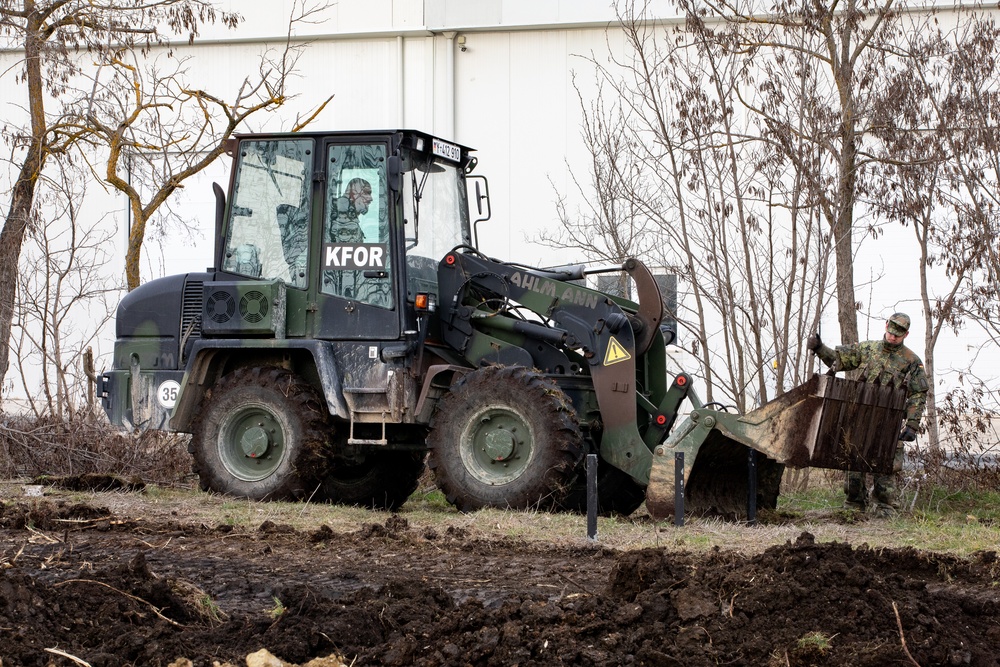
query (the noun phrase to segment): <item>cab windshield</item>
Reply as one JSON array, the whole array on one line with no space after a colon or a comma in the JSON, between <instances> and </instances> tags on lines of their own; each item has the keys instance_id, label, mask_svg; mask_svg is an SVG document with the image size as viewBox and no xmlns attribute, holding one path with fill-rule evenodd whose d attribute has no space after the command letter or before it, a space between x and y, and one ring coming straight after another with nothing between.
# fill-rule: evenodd
<instances>
[{"instance_id":1,"label":"cab windshield","mask_svg":"<svg viewBox=\"0 0 1000 667\"><path fill-rule=\"evenodd\" d=\"M426 154L410 153L404 156L402 192L408 280L407 285L408 297L411 301L417 292L437 293L437 266L446 253L456 246L470 243L468 210L465 183L458 164L441 159L429 159Z\"/></svg>"}]
</instances>

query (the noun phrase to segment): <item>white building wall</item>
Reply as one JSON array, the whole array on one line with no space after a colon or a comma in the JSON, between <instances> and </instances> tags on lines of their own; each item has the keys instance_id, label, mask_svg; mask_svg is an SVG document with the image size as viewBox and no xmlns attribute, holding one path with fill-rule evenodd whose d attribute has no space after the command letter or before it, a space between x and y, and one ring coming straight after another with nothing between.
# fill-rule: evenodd
<instances>
[{"instance_id":1,"label":"white building wall","mask_svg":"<svg viewBox=\"0 0 1000 667\"><path fill-rule=\"evenodd\" d=\"M350 129L412 127L448 137L479 149L480 171L490 177L494 218L481 229L483 241L496 256L533 262L551 258L552 252L525 242L555 219L556 190L571 195L566 164L573 164L586 176L585 152L579 141L580 105L569 73L579 71L578 85L590 87L592 67L580 56L606 51L607 27L615 17L609 2L589 0L546 2L515 0L339 0L307 24L296 26L295 37L307 45L291 83L292 99L276 113L253 117L244 131L280 131L290 129L296 120L332 94L333 98L311 127L315 129ZM262 52L282 49L292 0L227 0L218 6L243 13L245 20L235 32L218 25L204 27L193 46L179 42L172 50L186 60L189 83L230 99L244 79L255 75ZM211 260L213 202L210 182L225 182L228 158L223 158L217 168L188 182L172 203L190 221L198 220L195 238L167 237L162 261L151 251L143 268L143 280L195 266L203 269ZM0 52L2 97L0 120L11 125L24 123L22 91L12 78L21 53L10 49ZM166 59L164 50L153 50L151 58ZM465 39L465 52L456 43L457 36Z\"/></svg>"},{"instance_id":2,"label":"white building wall","mask_svg":"<svg viewBox=\"0 0 1000 667\"><path fill-rule=\"evenodd\" d=\"M492 257L551 266L580 259L531 242L540 229L554 229L557 193L566 196L572 212L581 201L569 173L570 168L587 185L589 157L580 135L581 109L574 81L588 97L596 90L591 55L605 63L610 47L621 54L625 40L613 25L615 17L611 0L340 0L295 30L294 39L306 46L291 84L292 99L276 113L251 119L247 131L285 131L301 116L331 95L335 96L313 124L312 129L417 128L478 148L479 172L490 178L493 219L479 228L481 246ZM292 0L223 0L217 5L246 17L237 31L207 25L192 47L180 42L174 52L188 59L191 83L230 98L245 78L255 76L261 52L283 48ZM223 158L207 172L187 183L172 205L195 228L192 236L171 232L162 239L162 251L153 242L147 246L142 271L144 281L165 274L200 271L211 264L214 208L211 181L227 184L229 158ZM20 53L0 45L0 123L24 124L23 90L14 80ZM868 295L873 304L884 303L887 312L906 307L915 317L919 311L915 272L880 283L881 293ZM122 246L108 272L122 276L125 245L125 205L120 197L95 205L93 216L108 214L101 224L117 225ZM866 280L864 262L871 261L875 271L896 269L881 263L881 245L867 244L859 258L858 281ZM678 20L668 0L654 0L651 10L668 22ZM96 352L106 355L111 349L113 330L107 330ZM910 340L918 349L924 333L916 316ZM836 340L835 312L823 328L825 339ZM0 169L0 192L9 192L9 164ZM872 335L880 335L881 322L874 322ZM964 353L958 341L957 364ZM938 368L948 367L947 356ZM904 240L910 231L899 230Z\"/></svg>"},{"instance_id":3,"label":"white building wall","mask_svg":"<svg viewBox=\"0 0 1000 667\"><path fill-rule=\"evenodd\" d=\"M373 2L345 0L325 11L326 20L297 31L308 43L291 84L294 97L278 113L251 119L248 131L287 131L296 119L333 94L333 98L311 127L315 129L351 129L411 127L448 137L479 150L479 171L490 178L493 219L480 227L481 242L495 257L547 264L567 262L575 258L529 242L542 229L554 225L556 193L575 194L566 167L571 164L581 177L587 176L586 152L580 141L580 104L570 73L577 72L577 86L593 90L592 66L582 57L606 52L613 11L604 2L462 2L405 0ZM251 75L262 50L279 48L289 2L232 3L247 19L230 42L218 27L204 30L204 38L178 50L191 60L191 76L196 84L231 94L244 76ZM225 166L218 173L196 179L186 187L178 206L196 217L195 204L202 209L199 238L193 249L187 239L176 238L174 248L167 247L163 265L204 268L211 259L212 212L210 182L224 176ZM158 275L158 265L144 266L144 279ZM464 52L456 41L464 37Z\"/></svg>"}]
</instances>

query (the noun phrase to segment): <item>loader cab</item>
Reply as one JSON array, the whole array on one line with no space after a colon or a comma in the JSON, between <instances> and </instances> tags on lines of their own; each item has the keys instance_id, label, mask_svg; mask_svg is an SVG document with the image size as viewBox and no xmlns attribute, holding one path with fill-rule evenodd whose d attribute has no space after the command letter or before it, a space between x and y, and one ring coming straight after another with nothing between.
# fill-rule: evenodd
<instances>
[{"instance_id":1,"label":"loader cab","mask_svg":"<svg viewBox=\"0 0 1000 667\"><path fill-rule=\"evenodd\" d=\"M466 176L474 162L469 149L416 131L379 132L307 133L239 136L228 148L235 162L219 235L216 265L224 274L264 281L280 281L284 286L287 315L286 336L339 340L396 340L415 325L414 301L418 293L437 296L437 263L453 246L471 243Z\"/></svg>"}]
</instances>

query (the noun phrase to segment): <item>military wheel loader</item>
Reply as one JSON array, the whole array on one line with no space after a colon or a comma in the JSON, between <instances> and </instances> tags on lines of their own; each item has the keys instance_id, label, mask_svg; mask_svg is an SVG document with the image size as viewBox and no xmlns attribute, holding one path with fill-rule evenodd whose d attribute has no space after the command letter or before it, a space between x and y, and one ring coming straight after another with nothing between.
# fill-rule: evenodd
<instances>
[{"instance_id":1,"label":"military wheel loader","mask_svg":"<svg viewBox=\"0 0 1000 667\"><path fill-rule=\"evenodd\" d=\"M601 513L629 514L644 503L655 518L671 515L680 490L689 509L740 513L753 487L760 507L774 507L784 465L888 472L903 404L893 391L823 375L744 416L701 403L687 373L666 371L663 298L649 269L634 258L613 269L633 281L637 302L593 290L582 267L534 268L491 258L475 244L475 224L490 217L487 181L472 173L477 163L471 149L414 130L240 135L226 147L234 162L228 192L216 185L214 265L205 271L155 279L126 294L117 309L113 368L100 376L98 392L112 424L190 433L190 452L203 490L256 499L296 499L396 508L414 491L427 463L448 500L463 511L492 507L584 509L584 455L599 454L598 493ZM677 424L684 402L693 410Z\"/></svg>"}]
</instances>

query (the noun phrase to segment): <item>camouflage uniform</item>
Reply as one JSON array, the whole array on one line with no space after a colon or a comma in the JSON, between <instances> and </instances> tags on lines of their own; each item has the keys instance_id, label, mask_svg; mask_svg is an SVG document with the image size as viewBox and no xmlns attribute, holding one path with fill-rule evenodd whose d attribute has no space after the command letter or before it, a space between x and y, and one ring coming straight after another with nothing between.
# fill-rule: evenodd
<instances>
[{"instance_id":1,"label":"camouflage uniform","mask_svg":"<svg viewBox=\"0 0 1000 667\"><path fill-rule=\"evenodd\" d=\"M362 243L366 241L359 222L359 215L353 203L346 197L341 197L334 202L335 209L333 213L329 229L330 240L336 243Z\"/></svg>"},{"instance_id":2,"label":"camouflage uniform","mask_svg":"<svg viewBox=\"0 0 1000 667\"><path fill-rule=\"evenodd\" d=\"M889 385L907 392L905 426L914 433L918 430L920 421L925 407L928 384L923 364L919 356L900 342L893 345L884 339L838 346L835 350L821 344L813 351L823 362L839 371L860 369L859 380L884 386ZM863 507L867 504L867 491L863 473L849 472L845 484L848 505ZM894 475L876 475L874 482L874 499L885 509L894 506L893 497L895 493ZM887 332L903 337L909 330L909 317L901 313L896 313L888 319ZM894 472L901 470L903 459L903 443L897 443L894 465Z\"/></svg>"},{"instance_id":3,"label":"camouflage uniform","mask_svg":"<svg viewBox=\"0 0 1000 667\"><path fill-rule=\"evenodd\" d=\"M363 271L327 271L324 275L324 283L330 290L339 295L386 308L392 308L391 284L388 278L365 277ZM341 197L334 202L334 211L328 227L329 241L340 244L356 244L365 243L366 239L360 224L359 213L354 204L348 197Z\"/></svg>"}]
</instances>

